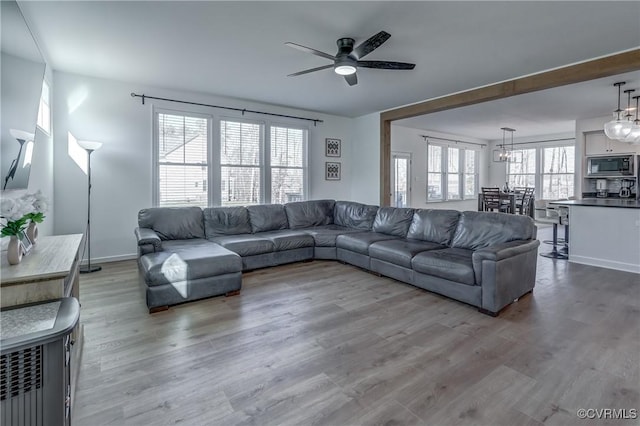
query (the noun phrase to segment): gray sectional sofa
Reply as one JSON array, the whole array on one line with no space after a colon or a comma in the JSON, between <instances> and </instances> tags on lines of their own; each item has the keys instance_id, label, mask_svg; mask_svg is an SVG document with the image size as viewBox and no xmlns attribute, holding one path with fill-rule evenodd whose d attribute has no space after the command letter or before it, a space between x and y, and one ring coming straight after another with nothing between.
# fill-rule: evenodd
<instances>
[{"instance_id":1,"label":"gray sectional sofa","mask_svg":"<svg viewBox=\"0 0 640 426\"><path fill-rule=\"evenodd\" d=\"M496 316L501 309L534 288L536 277L536 265L539 242L536 238L536 228L530 217L501 213L380 207L347 201L316 200L278 205L257 205L245 207L181 208L148 208L140 211L136 231L140 276L150 313L172 305L211 296L236 294L241 290L242 271L313 259L338 260L475 306L485 313Z\"/></svg>"}]
</instances>

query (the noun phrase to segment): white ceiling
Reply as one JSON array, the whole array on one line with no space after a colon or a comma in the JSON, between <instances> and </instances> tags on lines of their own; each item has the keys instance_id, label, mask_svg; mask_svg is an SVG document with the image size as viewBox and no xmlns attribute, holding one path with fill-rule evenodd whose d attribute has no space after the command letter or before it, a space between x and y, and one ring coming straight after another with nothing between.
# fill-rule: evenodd
<instances>
[{"instance_id":1,"label":"white ceiling","mask_svg":"<svg viewBox=\"0 0 640 426\"><path fill-rule=\"evenodd\" d=\"M555 2L396 2L392 1L320 2L233 2L131 1L111 2L89 1L22 1L21 6L54 69L117 80L240 98L351 117L392 108L640 46L640 2L585 1ZM414 71L358 70L359 85L351 87L330 69L297 77L285 77L290 73L327 64L326 60L287 47L283 43L291 41L332 54L336 53L335 39L348 36L360 42L381 30L389 32L393 37L366 58L372 60L389 60L417 63Z\"/></svg>"}]
</instances>

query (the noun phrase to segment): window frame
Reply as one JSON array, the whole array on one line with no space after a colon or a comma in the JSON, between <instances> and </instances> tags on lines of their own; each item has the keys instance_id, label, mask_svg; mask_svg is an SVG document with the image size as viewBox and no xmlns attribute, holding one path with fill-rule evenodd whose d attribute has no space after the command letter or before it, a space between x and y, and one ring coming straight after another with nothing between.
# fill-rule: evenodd
<instances>
[{"instance_id":1,"label":"window frame","mask_svg":"<svg viewBox=\"0 0 640 426\"><path fill-rule=\"evenodd\" d=\"M477 198L479 185L479 164L480 150L471 148L457 146L444 143L437 143L427 142L426 180L426 203L453 202L466 201ZM431 172L429 169L429 146L436 146L442 149L440 172ZM429 199L429 174L440 174L441 178L441 183L440 187L442 195L441 199ZM458 176L458 187L460 198L450 198L449 193L448 178L450 174L454 174ZM448 166L449 154L449 149L454 149L458 150L458 172L449 172ZM474 194L469 196L465 194L465 177L468 175L474 175ZM474 173L466 173L466 157L468 151L474 151Z\"/></svg>"},{"instance_id":2,"label":"window frame","mask_svg":"<svg viewBox=\"0 0 640 426\"><path fill-rule=\"evenodd\" d=\"M51 136L52 126L51 120L52 116L51 105L51 87L49 83L46 78L43 78L41 93L38 106L37 120L36 124L38 129L39 129L44 133L49 136ZM44 116L42 109L43 104L46 105L47 117L48 128L43 127L42 117ZM46 86L49 102L45 102L43 98L44 90Z\"/></svg>"},{"instance_id":3,"label":"window frame","mask_svg":"<svg viewBox=\"0 0 640 426\"><path fill-rule=\"evenodd\" d=\"M514 149L514 151L518 151L533 150L535 155L533 155L535 162L534 169L534 173L510 173L510 169L511 161L508 161L506 165L506 181L510 187L518 186L511 183L511 176L533 176L534 185L537 189L539 182L540 158L538 147L530 148L523 147L519 149Z\"/></svg>"},{"instance_id":4,"label":"window frame","mask_svg":"<svg viewBox=\"0 0 640 426\"><path fill-rule=\"evenodd\" d=\"M272 184L271 177L273 168L284 169L301 169L303 174L303 180L302 184L303 190L303 196L301 201L309 200L309 171L308 160L309 138L310 131L309 127L280 122L269 122L265 127L265 158L268 162L265 166L265 199L269 199L272 204ZM299 130L303 131L302 163L302 167L293 167L273 166L271 163L271 129L274 127Z\"/></svg>"},{"instance_id":5,"label":"window frame","mask_svg":"<svg viewBox=\"0 0 640 426\"><path fill-rule=\"evenodd\" d=\"M159 115L164 114L198 118L203 118L207 120L207 179L208 183L207 192L207 206L212 206L212 193L211 189L212 181L212 146L213 116L197 112L160 108L152 106L152 166L153 186L152 205L156 207L160 207L160 183L159 179L160 173L160 160L159 155L160 151L159 142Z\"/></svg>"},{"instance_id":6,"label":"window frame","mask_svg":"<svg viewBox=\"0 0 640 426\"><path fill-rule=\"evenodd\" d=\"M302 169L303 181L303 200L308 200L310 195L309 145L312 134L310 127L285 121L254 120L230 115L214 115L192 110L174 109L152 105L151 112L152 130L151 134L152 156L151 160L152 176L152 205L158 208L160 201L160 184L159 179L160 173L159 148L159 114L167 114L207 119L208 128L207 135L207 177L208 181L207 196L207 206L222 206L221 176L222 168L220 151L221 147L221 121L240 122L260 125L260 163L259 167L260 171L260 203L272 203L271 184L271 176L272 168L283 168ZM303 168L295 167L271 166L271 127L302 130L304 135L303 148Z\"/></svg>"},{"instance_id":7,"label":"window frame","mask_svg":"<svg viewBox=\"0 0 640 426\"><path fill-rule=\"evenodd\" d=\"M540 198L545 199L544 195L545 187L544 185L545 181L545 176L559 176L561 175L572 176L573 180L572 192L570 196L575 195L575 174L576 176L575 167L575 145L565 144L561 145L545 146L540 147L540 187L541 189L540 194ZM574 171L570 173L569 172L563 173L551 173L545 172L544 166L545 156L545 150L548 149L566 148L567 147L572 147L574 150L573 157L574 155L574 161L573 165ZM557 199L555 198L545 198L548 199ZM567 166L569 163L567 160Z\"/></svg>"}]
</instances>

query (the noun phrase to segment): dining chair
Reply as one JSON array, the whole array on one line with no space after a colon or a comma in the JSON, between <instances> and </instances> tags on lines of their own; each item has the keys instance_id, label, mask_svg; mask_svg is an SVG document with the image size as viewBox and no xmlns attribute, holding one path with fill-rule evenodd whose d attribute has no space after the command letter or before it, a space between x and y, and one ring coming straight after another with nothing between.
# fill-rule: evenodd
<instances>
[{"instance_id":1,"label":"dining chair","mask_svg":"<svg viewBox=\"0 0 640 426\"><path fill-rule=\"evenodd\" d=\"M531 202L534 196L535 188L533 187L518 187L514 189L516 196L516 208L519 214L527 214L527 213L531 207Z\"/></svg>"},{"instance_id":2,"label":"dining chair","mask_svg":"<svg viewBox=\"0 0 640 426\"><path fill-rule=\"evenodd\" d=\"M493 211L496 209L500 212L509 212L510 208L508 201L508 199L506 204L504 198L501 197L500 189L497 187L481 187L483 198L484 211Z\"/></svg>"}]
</instances>

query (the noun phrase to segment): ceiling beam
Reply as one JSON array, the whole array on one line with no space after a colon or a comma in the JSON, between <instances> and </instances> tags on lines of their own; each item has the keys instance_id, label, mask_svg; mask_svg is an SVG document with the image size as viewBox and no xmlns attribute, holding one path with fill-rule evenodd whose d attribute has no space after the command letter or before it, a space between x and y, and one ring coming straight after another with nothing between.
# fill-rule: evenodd
<instances>
[{"instance_id":1,"label":"ceiling beam","mask_svg":"<svg viewBox=\"0 0 640 426\"><path fill-rule=\"evenodd\" d=\"M462 92L383 112L380 116L381 124L380 147L381 161L380 180L380 206L388 206L390 202L390 172L391 139L390 124L394 121L476 104L533 92L640 70L640 48L621 53L555 69L491 85Z\"/></svg>"}]
</instances>

